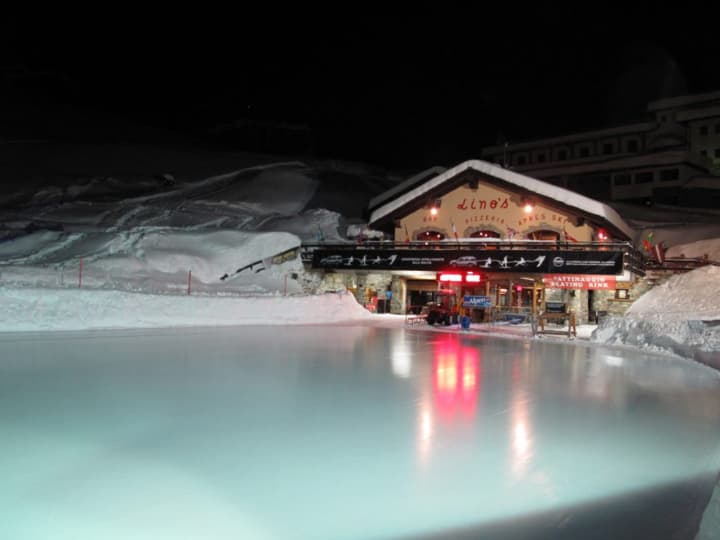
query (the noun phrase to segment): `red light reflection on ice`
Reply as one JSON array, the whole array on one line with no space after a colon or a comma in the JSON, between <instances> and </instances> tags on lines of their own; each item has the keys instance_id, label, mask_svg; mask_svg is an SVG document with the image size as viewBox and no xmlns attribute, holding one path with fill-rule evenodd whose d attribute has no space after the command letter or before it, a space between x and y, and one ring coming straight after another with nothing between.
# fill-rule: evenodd
<instances>
[{"instance_id":1,"label":"red light reflection on ice","mask_svg":"<svg viewBox=\"0 0 720 540\"><path fill-rule=\"evenodd\" d=\"M475 413L480 375L480 367L478 350L470 346L463 345L457 337L452 335L445 335L434 344L433 367L433 395L436 409L442 416L454 416L459 415L471 418Z\"/></svg>"}]
</instances>

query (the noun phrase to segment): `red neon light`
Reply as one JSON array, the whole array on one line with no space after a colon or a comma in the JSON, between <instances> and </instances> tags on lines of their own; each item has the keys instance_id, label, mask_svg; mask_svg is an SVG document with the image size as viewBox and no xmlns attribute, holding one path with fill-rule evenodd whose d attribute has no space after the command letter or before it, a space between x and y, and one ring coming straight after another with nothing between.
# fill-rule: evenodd
<instances>
[{"instance_id":1,"label":"red neon light","mask_svg":"<svg viewBox=\"0 0 720 540\"><path fill-rule=\"evenodd\" d=\"M461 282L463 278L462 274L458 274L452 273L454 274L440 274L439 279L439 281L444 282Z\"/></svg>"},{"instance_id":2,"label":"red neon light","mask_svg":"<svg viewBox=\"0 0 720 540\"><path fill-rule=\"evenodd\" d=\"M471 274L467 274L465 280L466 278L466 282L471 283L478 283L482 280L480 275Z\"/></svg>"}]
</instances>

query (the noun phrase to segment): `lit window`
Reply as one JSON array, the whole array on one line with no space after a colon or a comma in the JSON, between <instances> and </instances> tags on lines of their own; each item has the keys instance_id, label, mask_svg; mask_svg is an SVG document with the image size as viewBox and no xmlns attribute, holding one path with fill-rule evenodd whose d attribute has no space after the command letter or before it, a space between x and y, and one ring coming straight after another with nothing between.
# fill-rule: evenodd
<instances>
[{"instance_id":1,"label":"lit window","mask_svg":"<svg viewBox=\"0 0 720 540\"><path fill-rule=\"evenodd\" d=\"M530 240L556 241L559 241L560 235L558 232L550 230L538 230L527 234L527 238Z\"/></svg>"},{"instance_id":2,"label":"lit window","mask_svg":"<svg viewBox=\"0 0 720 540\"><path fill-rule=\"evenodd\" d=\"M429 230L431 231L424 231L416 235L416 240L425 242L432 241L436 241L444 239L445 235L438 231Z\"/></svg>"},{"instance_id":3,"label":"lit window","mask_svg":"<svg viewBox=\"0 0 720 540\"><path fill-rule=\"evenodd\" d=\"M473 238L500 238L500 234L494 231L490 230L481 230L471 233L470 237Z\"/></svg>"}]
</instances>

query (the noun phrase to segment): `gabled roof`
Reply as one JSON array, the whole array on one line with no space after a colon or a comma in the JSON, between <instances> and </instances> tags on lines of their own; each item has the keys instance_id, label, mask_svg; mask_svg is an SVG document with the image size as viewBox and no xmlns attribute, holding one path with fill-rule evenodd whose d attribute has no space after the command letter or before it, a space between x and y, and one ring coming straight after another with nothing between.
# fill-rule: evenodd
<instances>
[{"instance_id":1,"label":"gabled roof","mask_svg":"<svg viewBox=\"0 0 720 540\"><path fill-rule=\"evenodd\" d=\"M369 221L370 226L400 216L403 211L411 211L412 206L417 206L418 199L425 200L428 196L440 193L445 188L447 192L457 186L457 177L468 171L475 171L485 176L487 180L506 185L511 190L513 186L522 191L530 192L547 199L562 207L566 207L580 214L602 223L628 239L634 237L634 231L619 215L616 211L607 205L569 190L529 177L481 160L468 160L429 179L416 187L372 210ZM385 200L382 193L377 199Z\"/></svg>"}]
</instances>

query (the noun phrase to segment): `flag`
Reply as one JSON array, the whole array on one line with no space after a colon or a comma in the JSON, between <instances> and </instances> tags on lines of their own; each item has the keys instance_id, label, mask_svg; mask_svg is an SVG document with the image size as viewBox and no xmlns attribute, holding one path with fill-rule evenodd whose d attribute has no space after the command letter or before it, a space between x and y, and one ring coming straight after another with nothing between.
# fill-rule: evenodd
<instances>
[{"instance_id":1,"label":"flag","mask_svg":"<svg viewBox=\"0 0 720 540\"><path fill-rule=\"evenodd\" d=\"M646 238L642 240L643 246L645 250L649 253L653 252L653 245L652 243L654 234L652 231L647 234Z\"/></svg>"},{"instance_id":2,"label":"flag","mask_svg":"<svg viewBox=\"0 0 720 540\"><path fill-rule=\"evenodd\" d=\"M566 229L563 230L565 239L566 242L572 242L577 243L578 241L577 239L568 233Z\"/></svg>"},{"instance_id":3,"label":"flag","mask_svg":"<svg viewBox=\"0 0 720 540\"><path fill-rule=\"evenodd\" d=\"M456 225L455 227L454 221L451 220L451 225L452 231L456 240L458 240L458 235L456 229Z\"/></svg>"}]
</instances>

